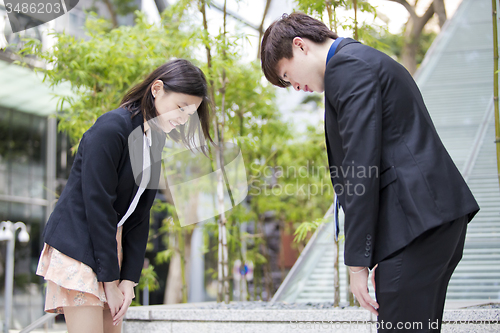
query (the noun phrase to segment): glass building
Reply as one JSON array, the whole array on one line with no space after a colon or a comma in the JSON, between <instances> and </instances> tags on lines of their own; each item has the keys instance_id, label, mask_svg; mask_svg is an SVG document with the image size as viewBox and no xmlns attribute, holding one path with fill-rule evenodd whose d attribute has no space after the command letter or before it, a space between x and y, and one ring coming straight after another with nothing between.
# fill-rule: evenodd
<instances>
[{"instance_id":1,"label":"glass building","mask_svg":"<svg viewBox=\"0 0 500 333\"><path fill-rule=\"evenodd\" d=\"M57 132L57 120L51 116L56 110L57 99L47 84L42 83L40 74L36 74L31 69L18 66L0 59L0 221L24 222L31 237L27 244L16 241L15 252L13 314L12 328L23 327L43 315L43 300L42 296L43 280L35 274L39 254L43 245L41 234L44 224L56 200L56 194L66 181L72 157L68 150L69 145L64 134ZM4 269L5 265L5 243L1 243L0 250L1 303L3 308Z\"/></svg>"}]
</instances>

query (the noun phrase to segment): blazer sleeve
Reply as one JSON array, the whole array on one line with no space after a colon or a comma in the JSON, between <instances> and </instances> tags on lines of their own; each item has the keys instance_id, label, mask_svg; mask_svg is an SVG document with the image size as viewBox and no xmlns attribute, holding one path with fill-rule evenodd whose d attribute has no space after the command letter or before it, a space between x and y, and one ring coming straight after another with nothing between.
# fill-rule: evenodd
<instances>
[{"instance_id":1,"label":"blazer sleeve","mask_svg":"<svg viewBox=\"0 0 500 333\"><path fill-rule=\"evenodd\" d=\"M330 60L335 62L328 65L325 74L325 96L334 108L337 114L338 128L341 138L343 152L345 157L341 166L341 172L344 182L339 194L344 196L345 205L344 209L345 215L345 244L344 261L346 265L353 266L374 267L372 261L379 202L379 173L381 153L382 109L380 82L366 62L350 55L338 53Z\"/></svg>"},{"instance_id":2,"label":"blazer sleeve","mask_svg":"<svg viewBox=\"0 0 500 333\"><path fill-rule=\"evenodd\" d=\"M134 226L130 227L131 224L124 223L123 238L123 260L120 273L120 280L129 280L138 283L140 278L145 256L146 248L149 232L149 224L150 218L149 209L147 212L141 222ZM148 191L157 191L155 190L145 190Z\"/></svg>"},{"instance_id":3,"label":"blazer sleeve","mask_svg":"<svg viewBox=\"0 0 500 333\"><path fill-rule=\"evenodd\" d=\"M94 125L84 135L82 142L84 143L82 159L82 190L87 222L90 236L92 242L97 271L95 271L98 281L105 282L119 280L120 272L118 261L116 236L117 228L117 215L113 205L117 197L116 189L118 182L118 176L117 172L122 154L127 141L125 119L116 114L106 113L97 119Z\"/></svg>"}]
</instances>

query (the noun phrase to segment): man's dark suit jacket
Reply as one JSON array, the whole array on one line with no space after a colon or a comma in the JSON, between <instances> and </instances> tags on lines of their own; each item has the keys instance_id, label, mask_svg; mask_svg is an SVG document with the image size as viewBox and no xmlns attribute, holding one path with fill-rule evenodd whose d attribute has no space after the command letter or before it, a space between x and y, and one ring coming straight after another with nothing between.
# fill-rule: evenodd
<instances>
[{"instance_id":1,"label":"man's dark suit jacket","mask_svg":"<svg viewBox=\"0 0 500 333\"><path fill-rule=\"evenodd\" d=\"M327 64L324 78L325 90L325 133L331 179L345 214L345 249L344 260L346 265L372 268L385 257L409 244L415 238L427 230L466 215L469 222L478 211L479 207L463 178L442 143L431 120L418 87L406 69L387 55L347 37L339 45L334 55Z\"/></svg>"},{"instance_id":2,"label":"man's dark suit jacket","mask_svg":"<svg viewBox=\"0 0 500 333\"><path fill-rule=\"evenodd\" d=\"M144 191L136 208L124 224L122 237L123 259L121 271L118 264L116 235L118 223L127 210L137 191L139 182L135 182L129 152L129 145L142 162L143 146L142 136L138 136L139 140L129 143L129 135L138 127L144 128L142 113L132 118L128 110L120 108L108 112L99 117L91 128L83 135L66 185L45 227L43 234L44 241L61 252L91 267L96 274L98 281L129 280L138 283L143 265L149 229L149 215L157 190L148 188ZM150 184L158 184L161 165L161 154L165 141L165 134L152 131L151 157L152 161Z\"/></svg>"}]
</instances>

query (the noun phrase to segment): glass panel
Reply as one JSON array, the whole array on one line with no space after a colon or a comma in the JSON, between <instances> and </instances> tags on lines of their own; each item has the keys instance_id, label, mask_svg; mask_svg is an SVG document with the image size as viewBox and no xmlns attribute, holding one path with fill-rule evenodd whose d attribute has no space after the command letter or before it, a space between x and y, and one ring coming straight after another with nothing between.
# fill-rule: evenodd
<instances>
[{"instance_id":1,"label":"glass panel","mask_svg":"<svg viewBox=\"0 0 500 333\"><path fill-rule=\"evenodd\" d=\"M30 186L30 196L34 198L46 198L45 192L46 184L46 150L47 122L46 118L33 116L33 120L31 124L32 132L31 140L33 149L30 162L31 166L31 173L32 180Z\"/></svg>"},{"instance_id":2,"label":"glass panel","mask_svg":"<svg viewBox=\"0 0 500 333\"><path fill-rule=\"evenodd\" d=\"M8 189L9 184L8 177L8 152L10 144L9 137L9 129L10 117L11 111L1 108L0 108L0 194L6 194L9 192Z\"/></svg>"},{"instance_id":3,"label":"glass panel","mask_svg":"<svg viewBox=\"0 0 500 333\"><path fill-rule=\"evenodd\" d=\"M10 154L9 158L11 163L11 195L29 197L30 175L30 171L29 162L31 153L33 149L30 144L30 126L31 117L25 113L19 112L14 112L12 115L12 120L11 124L12 134L11 139Z\"/></svg>"},{"instance_id":4,"label":"glass panel","mask_svg":"<svg viewBox=\"0 0 500 333\"><path fill-rule=\"evenodd\" d=\"M7 220L9 209L9 205L7 202L1 201L0 202L0 221L4 221Z\"/></svg>"}]
</instances>

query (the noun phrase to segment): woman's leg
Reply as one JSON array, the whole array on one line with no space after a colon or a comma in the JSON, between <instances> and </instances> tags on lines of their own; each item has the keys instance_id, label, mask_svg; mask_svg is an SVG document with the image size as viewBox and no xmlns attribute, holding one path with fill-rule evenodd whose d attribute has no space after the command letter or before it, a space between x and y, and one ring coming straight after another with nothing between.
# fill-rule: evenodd
<instances>
[{"instance_id":1,"label":"woman's leg","mask_svg":"<svg viewBox=\"0 0 500 333\"><path fill-rule=\"evenodd\" d=\"M103 312L103 321L104 333L121 333L122 323L122 321L116 326L113 325L113 320L109 307L105 306Z\"/></svg>"},{"instance_id":2,"label":"woman's leg","mask_svg":"<svg viewBox=\"0 0 500 333\"><path fill-rule=\"evenodd\" d=\"M73 306L69 307L64 307L64 314L67 327L69 333L89 333L87 332L103 333L103 308L99 306Z\"/></svg>"}]
</instances>

